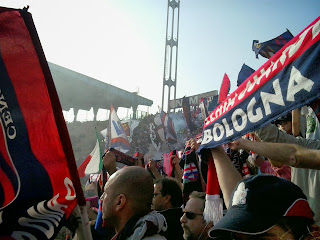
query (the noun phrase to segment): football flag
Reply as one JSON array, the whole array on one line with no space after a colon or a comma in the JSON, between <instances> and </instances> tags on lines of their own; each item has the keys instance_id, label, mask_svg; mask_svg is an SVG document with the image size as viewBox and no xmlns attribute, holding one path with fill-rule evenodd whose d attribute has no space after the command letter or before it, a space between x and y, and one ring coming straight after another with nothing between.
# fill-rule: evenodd
<instances>
[{"instance_id":1,"label":"football flag","mask_svg":"<svg viewBox=\"0 0 320 240\"><path fill-rule=\"evenodd\" d=\"M241 69L238 75L237 84L238 87L248 78L256 71L254 70L250 67L245 64L243 64Z\"/></svg>"},{"instance_id":2,"label":"football flag","mask_svg":"<svg viewBox=\"0 0 320 240\"><path fill-rule=\"evenodd\" d=\"M85 177L85 175L89 175L95 173L99 173L97 172L101 171L102 163L101 165L102 160L101 157L101 153L98 139L97 138L95 146L91 153L89 155L79 167L78 169L78 173L80 178Z\"/></svg>"},{"instance_id":3,"label":"football flag","mask_svg":"<svg viewBox=\"0 0 320 240\"><path fill-rule=\"evenodd\" d=\"M220 103L226 99L230 89L230 82L229 78L227 74L224 74L224 75L221 86L220 85L219 98L218 103Z\"/></svg>"},{"instance_id":4,"label":"football flag","mask_svg":"<svg viewBox=\"0 0 320 240\"><path fill-rule=\"evenodd\" d=\"M201 99L200 102L199 106L201 110L202 118L204 120L206 119L208 115L208 111L206 105L207 100Z\"/></svg>"},{"instance_id":5,"label":"football flag","mask_svg":"<svg viewBox=\"0 0 320 240\"><path fill-rule=\"evenodd\" d=\"M320 16L302 32L294 38L263 65L242 84L223 102L209 115L204 124L202 142L198 152L205 148L212 148L232 141L248 133L256 130L268 124L282 115L294 109L307 105L320 97Z\"/></svg>"},{"instance_id":6,"label":"football flag","mask_svg":"<svg viewBox=\"0 0 320 240\"><path fill-rule=\"evenodd\" d=\"M161 119L160 114L156 114L153 120L149 125L149 131L150 139L153 145L157 151L159 151L161 147L162 142L165 142L165 136L164 127Z\"/></svg>"},{"instance_id":7,"label":"football flag","mask_svg":"<svg viewBox=\"0 0 320 240\"><path fill-rule=\"evenodd\" d=\"M185 119L188 127L191 132L193 132L196 128L195 124L192 121L191 117L190 106L189 97L185 97L185 95L182 100L182 107Z\"/></svg>"},{"instance_id":8,"label":"football flag","mask_svg":"<svg viewBox=\"0 0 320 240\"><path fill-rule=\"evenodd\" d=\"M27 10L9 9L0 7L0 113L0 167L0 239L54 239L56 235L77 204L85 207L85 201L78 175L71 143L59 100L50 71L41 46L31 15Z\"/></svg>"},{"instance_id":9,"label":"football flag","mask_svg":"<svg viewBox=\"0 0 320 240\"><path fill-rule=\"evenodd\" d=\"M208 109L208 112L210 112L214 110L218 104L218 95L215 96L214 95L210 101L209 101L207 109Z\"/></svg>"},{"instance_id":10,"label":"football flag","mask_svg":"<svg viewBox=\"0 0 320 240\"><path fill-rule=\"evenodd\" d=\"M110 147L114 148L120 151L125 153L129 151L130 147L130 144L124 131L122 127L122 125L118 117L116 112L113 107L114 106L111 106L110 111L110 116L109 120L110 124L110 135L111 133L110 140Z\"/></svg>"},{"instance_id":11,"label":"football flag","mask_svg":"<svg viewBox=\"0 0 320 240\"><path fill-rule=\"evenodd\" d=\"M162 123L162 124L164 128L164 135L165 139L167 142L172 144L177 142L177 138L176 133L174 129L174 125L172 120L168 114L163 111L161 111L160 116Z\"/></svg>"},{"instance_id":12,"label":"football flag","mask_svg":"<svg viewBox=\"0 0 320 240\"><path fill-rule=\"evenodd\" d=\"M260 44L258 40L253 40L252 49L255 53L257 59L259 54L264 57L269 59L270 58L278 51L290 41L293 37L293 36L289 30L286 31L286 32L275 38L266 42L261 43Z\"/></svg>"},{"instance_id":13,"label":"football flag","mask_svg":"<svg viewBox=\"0 0 320 240\"><path fill-rule=\"evenodd\" d=\"M154 120L151 124L150 131L151 132L150 137L156 149L161 145L160 140L163 142L167 142L172 144L177 142L177 137L174 129L174 125L172 120L169 115L162 110L161 111L161 112L155 115Z\"/></svg>"}]
</instances>

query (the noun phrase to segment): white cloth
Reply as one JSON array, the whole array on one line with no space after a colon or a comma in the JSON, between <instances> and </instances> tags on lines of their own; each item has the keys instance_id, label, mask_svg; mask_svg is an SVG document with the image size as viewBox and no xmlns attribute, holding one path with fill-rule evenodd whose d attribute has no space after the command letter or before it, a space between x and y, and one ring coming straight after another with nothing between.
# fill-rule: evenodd
<instances>
[{"instance_id":1,"label":"white cloth","mask_svg":"<svg viewBox=\"0 0 320 240\"><path fill-rule=\"evenodd\" d=\"M305 106L301 108L301 115L305 117L306 121L306 132L305 132L307 140L308 139L319 140L320 138L320 126L319 121L316 115L313 110L310 106Z\"/></svg>"},{"instance_id":2,"label":"white cloth","mask_svg":"<svg viewBox=\"0 0 320 240\"><path fill-rule=\"evenodd\" d=\"M140 239L147 240L166 240L166 238L165 237L158 234L157 234L143 238L144 234L146 233L147 227L147 221L151 222L156 226L158 227L158 233L162 231L166 231L167 229L167 224L165 219L163 215L155 211L153 211L138 220L134 228L135 229L133 234L127 239L130 240L142 240Z\"/></svg>"}]
</instances>

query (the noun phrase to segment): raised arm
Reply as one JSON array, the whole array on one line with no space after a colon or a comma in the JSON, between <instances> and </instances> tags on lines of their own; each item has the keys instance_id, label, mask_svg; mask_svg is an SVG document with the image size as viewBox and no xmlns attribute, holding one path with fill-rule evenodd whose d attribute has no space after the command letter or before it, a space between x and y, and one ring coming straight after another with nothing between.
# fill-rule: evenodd
<instances>
[{"instance_id":1,"label":"raised arm","mask_svg":"<svg viewBox=\"0 0 320 240\"><path fill-rule=\"evenodd\" d=\"M241 138L229 144L230 148L235 149L233 150L239 149L243 149L251 151L273 160L274 161L280 162L293 167L301 168L320 169L320 150L314 150L305 148L300 146L296 144L278 143L258 142L247 140Z\"/></svg>"},{"instance_id":2,"label":"raised arm","mask_svg":"<svg viewBox=\"0 0 320 240\"><path fill-rule=\"evenodd\" d=\"M242 180L242 176L240 174L234 166L230 159L222 147L221 146L216 148L211 149L211 153L214 160L215 165L220 188L222 191L226 207L229 208L229 203L231 195L233 190L236 186L238 182Z\"/></svg>"},{"instance_id":3,"label":"raised arm","mask_svg":"<svg viewBox=\"0 0 320 240\"><path fill-rule=\"evenodd\" d=\"M172 165L174 169L173 168L175 175L174 173L174 178L176 179L180 182L181 182L183 175L183 169L181 169L180 164L179 165L180 160L178 156L176 155L175 154L173 158L172 156L171 162L172 160Z\"/></svg>"},{"instance_id":4,"label":"raised arm","mask_svg":"<svg viewBox=\"0 0 320 240\"><path fill-rule=\"evenodd\" d=\"M103 158L103 165L105 169L106 169L110 176L117 171L116 164L116 156L112 152L108 150L104 155Z\"/></svg>"},{"instance_id":5,"label":"raised arm","mask_svg":"<svg viewBox=\"0 0 320 240\"><path fill-rule=\"evenodd\" d=\"M300 136L301 129L300 128L300 110L299 108L297 109L292 110L292 132L293 136L298 137L296 136Z\"/></svg>"},{"instance_id":6,"label":"raised arm","mask_svg":"<svg viewBox=\"0 0 320 240\"><path fill-rule=\"evenodd\" d=\"M147 168L152 174L155 179L159 179L163 177L160 173L156 165L157 165L156 161L155 161L151 159L149 159L149 162Z\"/></svg>"}]
</instances>

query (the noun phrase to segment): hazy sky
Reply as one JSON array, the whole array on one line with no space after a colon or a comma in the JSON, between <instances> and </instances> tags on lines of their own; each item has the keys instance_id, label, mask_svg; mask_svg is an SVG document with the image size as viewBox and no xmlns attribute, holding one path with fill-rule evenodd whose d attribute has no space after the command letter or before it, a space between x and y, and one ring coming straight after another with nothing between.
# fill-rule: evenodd
<instances>
[{"instance_id":1,"label":"hazy sky","mask_svg":"<svg viewBox=\"0 0 320 240\"><path fill-rule=\"evenodd\" d=\"M154 101L154 109L161 105L164 62L167 7L168 2L164 0L23 0L0 0L1 6L20 8L29 5L47 60L51 62L132 92L139 90L139 94ZM289 29L294 36L298 34L320 15L320 0L314 0L218 0L180 0L180 23L178 57L177 97L188 96L219 89L224 74L227 73L231 81L231 92L235 90L237 77L243 63L245 63L254 69L258 69L267 60L262 57L256 59L251 47L254 39L264 42L277 36Z\"/></svg>"}]
</instances>

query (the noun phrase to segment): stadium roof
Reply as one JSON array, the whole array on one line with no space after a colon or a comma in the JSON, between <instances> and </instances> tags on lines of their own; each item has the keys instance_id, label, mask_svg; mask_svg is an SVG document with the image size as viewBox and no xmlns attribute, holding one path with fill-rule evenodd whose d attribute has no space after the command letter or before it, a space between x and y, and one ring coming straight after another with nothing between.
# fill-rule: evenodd
<instances>
[{"instance_id":1,"label":"stadium roof","mask_svg":"<svg viewBox=\"0 0 320 240\"><path fill-rule=\"evenodd\" d=\"M99 108L104 109L110 109L111 104L115 108L122 107L127 108L131 108L135 111L138 105L152 106L153 101L140 96L135 93L132 93L95 79L71 70L52 63L48 63L59 97L62 107L62 109L67 111L71 108L74 108L75 112L80 109L89 110L92 106L96 113Z\"/></svg>"}]
</instances>

